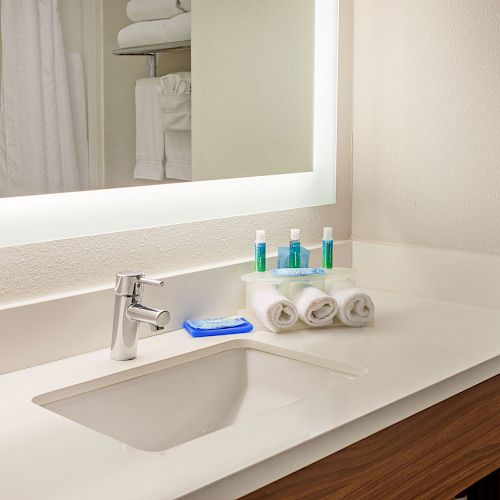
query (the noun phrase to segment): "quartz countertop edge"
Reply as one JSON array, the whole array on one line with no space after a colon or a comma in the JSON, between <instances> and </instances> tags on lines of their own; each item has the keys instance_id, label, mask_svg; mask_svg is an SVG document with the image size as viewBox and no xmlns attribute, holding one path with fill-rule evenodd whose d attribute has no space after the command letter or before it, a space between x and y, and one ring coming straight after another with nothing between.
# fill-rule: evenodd
<instances>
[{"instance_id":1,"label":"quartz countertop edge","mask_svg":"<svg viewBox=\"0 0 500 500\"><path fill-rule=\"evenodd\" d=\"M3 400L0 410L0 463L3 496L20 500L33 498L72 499L104 498L122 500L142 498L227 498L240 496L293 472L500 373L500 311L396 293L369 290L377 307L376 324L362 329L340 327L316 331L306 330L277 335L266 332L254 332L248 337L255 341L366 368L368 372L347 383L320 391L309 399L301 400L251 420L228 427L162 452L146 452L132 448L36 405L31 399L45 393L228 341L240 336L193 339L183 330L140 341L138 359L126 363L112 362L107 349L7 374L0 376L0 390Z\"/></svg>"}]
</instances>

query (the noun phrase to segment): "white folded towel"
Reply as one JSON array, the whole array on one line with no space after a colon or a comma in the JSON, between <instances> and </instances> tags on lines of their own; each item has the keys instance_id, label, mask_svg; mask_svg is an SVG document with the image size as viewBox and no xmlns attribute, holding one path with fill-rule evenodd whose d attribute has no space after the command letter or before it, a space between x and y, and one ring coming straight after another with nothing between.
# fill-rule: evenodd
<instances>
[{"instance_id":1,"label":"white folded towel","mask_svg":"<svg viewBox=\"0 0 500 500\"><path fill-rule=\"evenodd\" d=\"M191 13L188 12L169 19L139 22L132 24L122 29L118 34L118 45L123 48L183 41L191 40Z\"/></svg>"},{"instance_id":2,"label":"white folded towel","mask_svg":"<svg viewBox=\"0 0 500 500\"><path fill-rule=\"evenodd\" d=\"M163 124L165 131L166 178L173 179L192 181L192 151L191 128L191 72L181 72L167 75L161 78L161 104L163 115Z\"/></svg>"},{"instance_id":3,"label":"white folded towel","mask_svg":"<svg viewBox=\"0 0 500 500\"><path fill-rule=\"evenodd\" d=\"M155 181L162 181L165 177L164 163L165 155L165 135L164 131L160 92L160 78L147 78L136 81L135 97L136 101L136 166L134 172L134 178Z\"/></svg>"},{"instance_id":4,"label":"white folded towel","mask_svg":"<svg viewBox=\"0 0 500 500\"><path fill-rule=\"evenodd\" d=\"M298 311L300 319L309 326L314 327L319 327L328 326L333 324L333 320L338 311L338 306L336 300L329 296L319 289L306 283L300 282L296 283L292 283L290 287L290 296Z\"/></svg>"},{"instance_id":5,"label":"white folded towel","mask_svg":"<svg viewBox=\"0 0 500 500\"><path fill-rule=\"evenodd\" d=\"M261 286L255 286L251 293L251 304L254 313L266 328L274 332L278 332L284 329L292 327L298 320L298 312L294 304L283 295L278 292L278 290L271 285L263 285Z\"/></svg>"},{"instance_id":6,"label":"white folded towel","mask_svg":"<svg viewBox=\"0 0 500 500\"><path fill-rule=\"evenodd\" d=\"M136 22L165 19L169 19L191 10L191 0L130 0L127 6L127 14L130 20Z\"/></svg>"},{"instance_id":7,"label":"white folded towel","mask_svg":"<svg viewBox=\"0 0 500 500\"><path fill-rule=\"evenodd\" d=\"M374 320L375 308L373 301L367 294L358 288L351 287L344 285L333 285L328 289L327 294L334 298L338 304L338 310L337 317L346 325L352 327L362 327Z\"/></svg>"}]
</instances>

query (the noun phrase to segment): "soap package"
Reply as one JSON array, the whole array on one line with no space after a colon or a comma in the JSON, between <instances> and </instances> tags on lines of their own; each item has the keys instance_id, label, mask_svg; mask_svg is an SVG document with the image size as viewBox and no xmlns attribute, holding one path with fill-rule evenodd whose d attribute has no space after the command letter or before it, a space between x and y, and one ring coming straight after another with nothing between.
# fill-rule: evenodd
<instances>
[{"instance_id":1,"label":"soap package","mask_svg":"<svg viewBox=\"0 0 500 500\"><path fill-rule=\"evenodd\" d=\"M278 268L281 269L290 267L290 251L289 247L278 247ZM301 246L301 257L300 268L308 268L309 266L310 250L309 250Z\"/></svg>"},{"instance_id":2,"label":"soap package","mask_svg":"<svg viewBox=\"0 0 500 500\"><path fill-rule=\"evenodd\" d=\"M253 325L243 317L236 318L221 318L202 320L189 320L183 323L184 329L193 337L204 337L248 333L253 330Z\"/></svg>"}]
</instances>

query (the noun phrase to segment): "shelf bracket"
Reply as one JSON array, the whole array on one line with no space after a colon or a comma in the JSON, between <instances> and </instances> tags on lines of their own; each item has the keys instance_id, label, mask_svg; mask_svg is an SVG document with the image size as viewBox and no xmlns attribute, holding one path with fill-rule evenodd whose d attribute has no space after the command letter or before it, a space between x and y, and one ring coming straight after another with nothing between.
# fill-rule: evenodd
<instances>
[{"instance_id":1,"label":"shelf bracket","mask_svg":"<svg viewBox=\"0 0 500 500\"><path fill-rule=\"evenodd\" d=\"M113 50L112 54L119 56L145 56L145 69L146 77L150 78L154 78L157 76L157 72L159 53L163 53L182 50L191 50L191 40L187 40L185 41L171 42L160 44L133 47L121 48Z\"/></svg>"},{"instance_id":2,"label":"shelf bracket","mask_svg":"<svg viewBox=\"0 0 500 500\"><path fill-rule=\"evenodd\" d=\"M146 77L149 78L155 78L157 75L157 53L153 53L151 54L146 54L145 59L145 69Z\"/></svg>"}]
</instances>

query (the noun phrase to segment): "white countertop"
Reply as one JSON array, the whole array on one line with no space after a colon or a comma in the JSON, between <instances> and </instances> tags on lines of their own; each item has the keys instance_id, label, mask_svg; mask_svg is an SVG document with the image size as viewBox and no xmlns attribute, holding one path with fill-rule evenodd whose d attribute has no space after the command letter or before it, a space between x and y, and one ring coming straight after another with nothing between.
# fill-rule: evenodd
<instances>
[{"instance_id":1,"label":"white countertop","mask_svg":"<svg viewBox=\"0 0 500 500\"><path fill-rule=\"evenodd\" d=\"M329 330L299 331L279 335L263 332L249 334L253 340L364 367L368 373L354 380L257 418L213 433L163 452L155 453L136 450L38 406L31 401L33 397L61 388L153 362L239 337L192 339L183 330L139 342L139 359L125 363L110 361L108 349L0 376L0 486L2 498L53 500L60 499L161 499L189 495L202 498L232 498L258 488L341 449L385 427L500 373L500 311L393 293L370 290L377 307L376 325L359 330L337 327Z\"/></svg>"}]
</instances>

